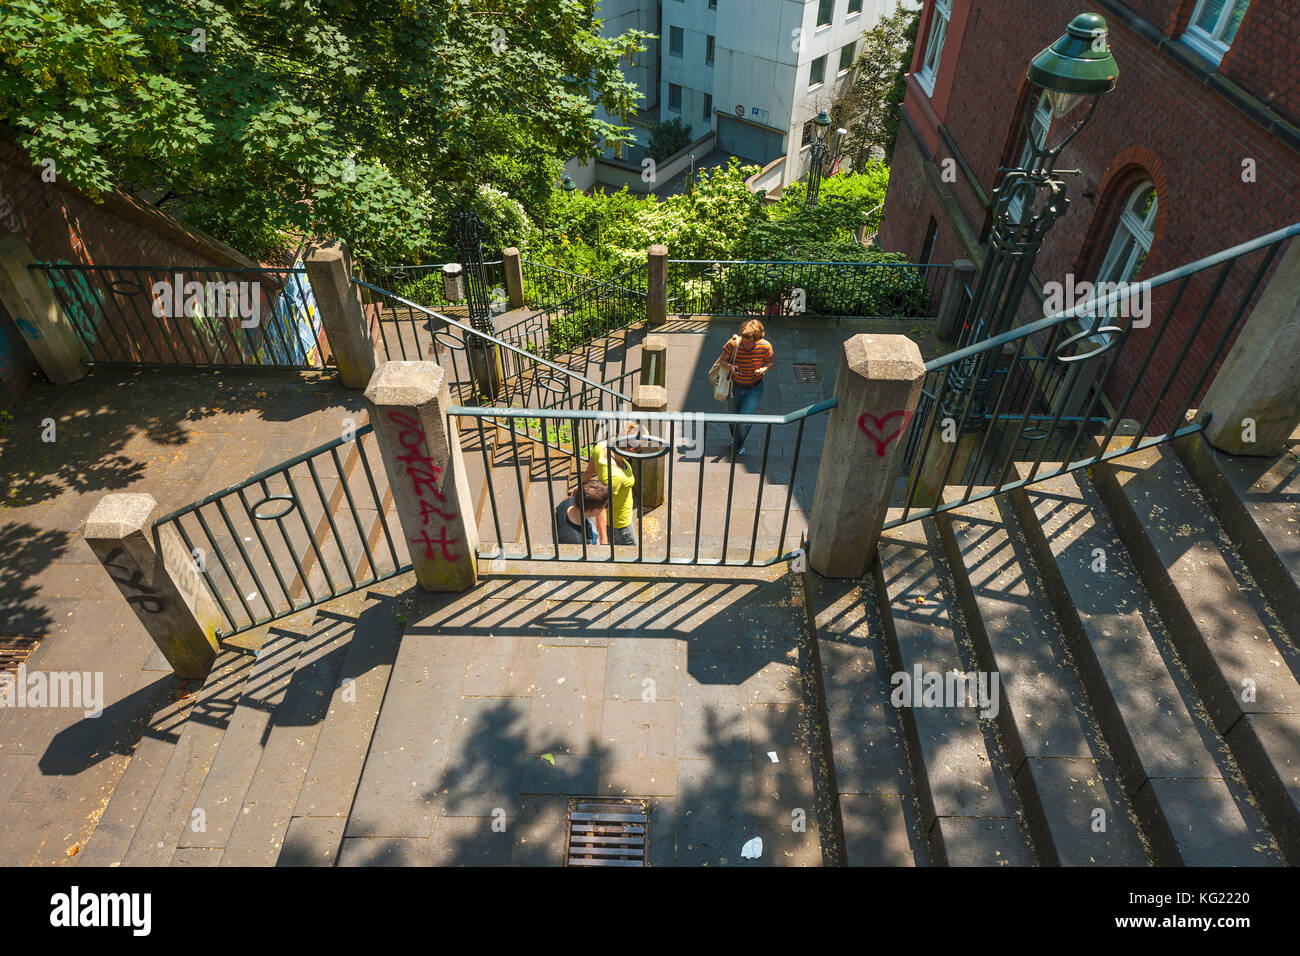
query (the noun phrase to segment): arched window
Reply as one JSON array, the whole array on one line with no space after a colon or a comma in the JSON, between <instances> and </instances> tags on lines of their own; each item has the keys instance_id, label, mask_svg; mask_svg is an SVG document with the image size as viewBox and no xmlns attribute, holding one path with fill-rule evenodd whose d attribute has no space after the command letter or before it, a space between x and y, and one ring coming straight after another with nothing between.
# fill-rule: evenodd
<instances>
[{"instance_id":1,"label":"arched window","mask_svg":"<svg viewBox=\"0 0 1300 956\"><path fill-rule=\"evenodd\" d=\"M1156 190L1150 181L1144 181L1133 189L1122 211L1113 237L1098 273L1097 282L1131 282L1137 279L1154 240L1154 232L1158 206Z\"/></svg>"}]
</instances>

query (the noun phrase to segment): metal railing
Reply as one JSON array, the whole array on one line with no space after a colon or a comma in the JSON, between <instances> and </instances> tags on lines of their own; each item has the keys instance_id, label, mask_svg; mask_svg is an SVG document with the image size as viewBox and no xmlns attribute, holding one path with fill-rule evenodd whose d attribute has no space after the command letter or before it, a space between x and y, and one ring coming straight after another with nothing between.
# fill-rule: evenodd
<instances>
[{"instance_id":1,"label":"metal railing","mask_svg":"<svg viewBox=\"0 0 1300 956\"><path fill-rule=\"evenodd\" d=\"M329 353L312 292L303 268L220 268L33 263L29 268L41 270L95 365L234 367L242 366L299 369L324 368Z\"/></svg>"},{"instance_id":2,"label":"metal railing","mask_svg":"<svg viewBox=\"0 0 1300 956\"><path fill-rule=\"evenodd\" d=\"M500 332L501 338L527 351L554 360L567 356L585 366L590 357L589 352L596 340L607 337L645 320L647 272L645 264L641 263L607 280L595 281L579 288L576 293L537 312L526 319Z\"/></svg>"},{"instance_id":3,"label":"metal railing","mask_svg":"<svg viewBox=\"0 0 1300 956\"><path fill-rule=\"evenodd\" d=\"M371 425L364 425L351 438L341 437L157 519L154 528L175 528L226 621L218 636L224 637L254 628L410 570L412 565Z\"/></svg>"},{"instance_id":4,"label":"metal railing","mask_svg":"<svg viewBox=\"0 0 1300 956\"><path fill-rule=\"evenodd\" d=\"M451 407L447 416L456 418L465 460L482 478L485 495L477 518L482 559L764 566L793 558L806 530L812 484L800 478L816 470L827 411L837 404L832 398L784 416L632 412L617 414L585 411ZM636 545L616 544L612 533L605 544L560 544L557 510L573 495L583 509L580 481L598 441L613 439L618 448L621 435L629 441L623 452L635 479L634 526ZM662 503L653 509L642 507L649 466L662 460ZM748 456L739 460L723 453L731 444L730 426L750 428ZM614 528L616 502L611 498L606 510L606 527ZM804 434L812 423L817 435Z\"/></svg>"},{"instance_id":5,"label":"metal railing","mask_svg":"<svg viewBox=\"0 0 1300 956\"><path fill-rule=\"evenodd\" d=\"M640 366L627 368L626 349L619 351L590 347L563 359L570 364L554 361L526 348L502 337L481 333L461 321L355 278L351 281L367 290L382 316L381 329L392 327L392 336L381 343L391 359L436 361L447 372L449 389L458 402L502 406L616 411L630 401L630 392L639 378ZM392 344L397 335L412 344L396 352Z\"/></svg>"},{"instance_id":6,"label":"metal railing","mask_svg":"<svg viewBox=\"0 0 1300 956\"><path fill-rule=\"evenodd\" d=\"M668 264L668 313L690 315L810 315L879 318L933 318L948 264L925 264L882 262L817 262L670 260Z\"/></svg>"},{"instance_id":7,"label":"metal railing","mask_svg":"<svg viewBox=\"0 0 1300 956\"><path fill-rule=\"evenodd\" d=\"M578 296L581 292L599 285L603 280L567 271L520 257L520 261L523 283L525 306L530 309L545 310Z\"/></svg>"},{"instance_id":8,"label":"metal railing","mask_svg":"<svg viewBox=\"0 0 1300 956\"><path fill-rule=\"evenodd\" d=\"M450 299L447 295L443 279L443 269L449 262L413 265L367 265L361 270L363 279L396 294L436 308L456 310L465 308L465 298ZM503 260L489 260L484 262L485 278L493 311L499 314L508 310Z\"/></svg>"},{"instance_id":9,"label":"metal railing","mask_svg":"<svg viewBox=\"0 0 1300 956\"><path fill-rule=\"evenodd\" d=\"M1091 297L1078 305L929 362L921 399L906 436L907 492L901 515L885 524L889 528L1202 430L1206 419L1186 423L1188 411L1201 397L1283 245L1300 232L1300 222L1170 271L1145 282ZM1125 419L1131 422L1118 446L1111 445Z\"/></svg>"}]
</instances>

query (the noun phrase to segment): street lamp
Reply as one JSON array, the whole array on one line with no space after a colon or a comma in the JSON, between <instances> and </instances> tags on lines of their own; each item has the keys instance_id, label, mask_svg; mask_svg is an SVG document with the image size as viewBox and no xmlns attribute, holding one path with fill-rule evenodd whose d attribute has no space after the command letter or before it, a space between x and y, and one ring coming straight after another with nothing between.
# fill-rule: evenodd
<instances>
[{"instance_id":1,"label":"street lamp","mask_svg":"<svg viewBox=\"0 0 1300 956\"><path fill-rule=\"evenodd\" d=\"M958 348L988 339L1008 330L1014 322L1045 234L1068 207L1065 185L1054 169L1057 158L1094 115L1101 97L1114 89L1119 70L1108 48L1106 22L1099 14L1083 13L1072 19L1066 33L1032 59L1026 75L1031 82L1026 110L1027 148L1022 166L1008 170L993 195L993 220L985 259L958 339ZM997 356L975 356L952 370L943 403L945 414L960 410L966 392L974 390L973 403L966 420L975 428L982 427L990 388L996 374ZM1039 142L1033 132L1032 118L1044 93L1051 108L1052 120ZM1090 100L1086 112L1068 132L1054 141L1049 137L1055 122L1075 113L1085 100Z\"/></svg>"},{"instance_id":2,"label":"street lamp","mask_svg":"<svg viewBox=\"0 0 1300 956\"><path fill-rule=\"evenodd\" d=\"M562 187L566 193L572 193L577 189L576 185L569 174L566 173L563 177L562 182Z\"/></svg>"},{"instance_id":3,"label":"street lamp","mask_svg":"<svg viewBox=\"0 0 1300 956\"><path fill-rule=\"evenodd\" d=\"M806 200L808 206L816 206L828 151L826 140L826 132L832 121L827 109L822 109L812 121L816 128L815 139L812 146L810 158L811 162Z\"/></svg>"}]
</instances>

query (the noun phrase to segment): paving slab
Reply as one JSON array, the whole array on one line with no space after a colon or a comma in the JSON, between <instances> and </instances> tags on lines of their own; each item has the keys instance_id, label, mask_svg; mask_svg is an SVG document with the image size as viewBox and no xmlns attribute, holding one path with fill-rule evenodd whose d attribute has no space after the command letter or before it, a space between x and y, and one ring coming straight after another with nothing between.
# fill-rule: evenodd
<instances>
[{"instance_id":1,"label":"paving slab","mask_svg":"<svg viewBox=\"0 0 1300 956\"><path fill-rule=\"evenodd\" d=\"M342 845L345 820L337 816L321 817L310 817L296 816L291 819L275 864L279 867L328 867L334 865Z\"/></svg>"}]
</instances>

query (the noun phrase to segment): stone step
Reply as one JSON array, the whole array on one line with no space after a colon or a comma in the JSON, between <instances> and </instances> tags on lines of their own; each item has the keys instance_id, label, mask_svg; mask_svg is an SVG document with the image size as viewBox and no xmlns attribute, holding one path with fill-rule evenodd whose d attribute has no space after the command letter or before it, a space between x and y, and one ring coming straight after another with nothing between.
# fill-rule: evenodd
<instances>
[{"instance_id":1,"label":"stone step","mask_svg":"<svg viewBox=\"0 0 1300 956\"><path fill-rule=\"evenodd\" d=\"M1131 819L1131 806L1064 647L1061 631L1009 506L989 497L936 517L980 669L997 672L1001 691L997 719L1036 848L1050 865L1142 866L1147 863L1138 831ZM953 488L948 501L960 500L961 491Z\"/></svg>"},{"instance_id":2,"label":"stone step","mask_svg":"<svg viewBox=\"0 0 1300 956\"><path fill-rule=\"evenodd\" d=\"M1280 862L1263 822L1245 790L1234 778L1235 768L1222 754L1222 739L1212 726L1119 536L1092 487L1071 472L1010 493L1009 497L1061 626L1063 638L1103 732L1156 864L1267 865Z\"/></svg>"},{"instance_id":3,"label":"stone step","mask_svg":"<svg viewBox=\"0 0 1300 956\"><path fill-rule=\"evenodd\" d=\"M1230 456L1211 447L1200 432L1182 437L1172 445L1231 538L1239 554L1283 624L1293 645L1300 644L1300 429L1279 455L1267 458Z\"/></svg>"},{"instance_id":4,"label":"stone step","mask_svg":"<svg viewBox=\"0 0 1300 956\"><path fill-rule=\"evenodd\" d=\"M1231 547L1226 534L1175 454L1155 446L1111 461L1095 469L1095 482L1152 598L1160 612L1219 733L1225 738L1277 841L1291 864L1300 863L1300 654L1288 640L1266 598Z\"/></svg>"},{"instance_id":5,"label":"stone step","mask_svg":"<svg viewBox=\"0 0 1300 956\"><path fill-rule=\"evenodd\" d=\"M941 865L1001 866L1034 864L1036 859L1020 817L1005 755L1000 750L992 720L980 720L976 708L899 700L920 807L922 832L927 833L935 862ZM892 670L911 686L918 669L922 675L972 671L976 667L959 645L959 626L950 584L940 575L938 534L927 529L928 522L910 522L882 533L878 561L873 569L884 618L884 635ZM890 519L902 513L894 508Z\"/></svg>"},{"instance_id":6,"label":"stone step","mask_svg":"<svg viewBox=\"0 0 1300 956\"><path fill-rule=\"evenodd\" d=\"M850 866L897 866L930 865L931 855L919 832L915 787L909 770L901 714L890 702L890 667L886 659L881 616L874 581L834 581L809 572L805 578L824 698L823 702L840 827L844 837L844 862Z\"/></svg>"}]
</instances>

